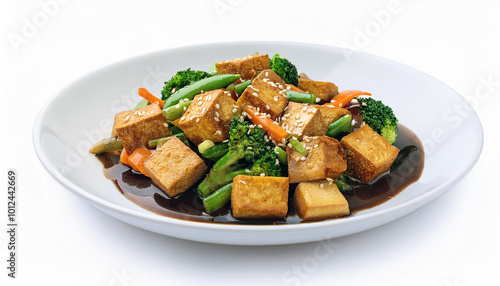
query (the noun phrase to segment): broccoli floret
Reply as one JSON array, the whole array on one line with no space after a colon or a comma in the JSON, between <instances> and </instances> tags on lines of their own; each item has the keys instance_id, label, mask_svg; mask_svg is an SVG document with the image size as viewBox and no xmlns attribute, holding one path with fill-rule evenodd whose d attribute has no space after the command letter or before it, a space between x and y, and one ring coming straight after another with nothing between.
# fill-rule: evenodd
<instances>
[{"instance_id":1,"label":"broccoli floret","mask_svg":"<svg viewBox=\"0 0 500 286\"><path fill-rule=\"evenodd\" d=\"M253 175L257 176L263 173L268 176L280 176L281 172L281 168L270 142L264 141L265 132L259 128L254 126L248 121L240 121L238 117L234 117L230 125L229 134L229 151L220 159L215 163L206 179L198 186L198 192L203 198L220 187L232 181L235 176L240 175Z\"/></svg>"},{"instance_id":2,"label":"broccoli floret","mask_svg":"<svg viewBox=\"0 0 500 286\"><path fill-rule=\"evenodd\" d=\"M264 173L266 176L273 176L277 177L281 176L281 167L279 161L275 152L271 150L269 151L263 156L256 160L251 169L251 174L254 176L259 176Z\"/></svg>"},{"instance_id":3,"label":"broccoli floret","mask_svg":"<svg viewBox=\"0 0 500 286\"><path fill-rule=\"evenodd\" d=\"M270 60L270 68L288 84L297 85L299 76L298 73L296 66L293 64L288 60L284 58L281 58L279 54L275 54Z\"/></svg>"},{"instance_id":4,"label":"broccoli floret","mask_svg":"<svg viewBox=\"0 0 500 286\"><path fill-rule=\"evenodd\" d=\"M372 98L357 98L360 104L359 112L363 118L363 122L370 126L371 128L382 136L393 145L397 137L396 128L398 120L394 114L392 108L382 103L382 101L376 100Z\"/></svg>"},{"instance_id":5,"label":"broccoli floret","mask_svg":"<svg viewBox=\"0 0 500 286\"><path fill-rule=\"evenodd\" d=\"M200 80L211 76L212 75L204 71L200 71L192 70L189 67L187 70L179 71L172 77L169 81L165 82L165 86L161 92L162 96L162 100L166 100L168 98L174 93L181 88Z\"/></svg>"}]
</instances>

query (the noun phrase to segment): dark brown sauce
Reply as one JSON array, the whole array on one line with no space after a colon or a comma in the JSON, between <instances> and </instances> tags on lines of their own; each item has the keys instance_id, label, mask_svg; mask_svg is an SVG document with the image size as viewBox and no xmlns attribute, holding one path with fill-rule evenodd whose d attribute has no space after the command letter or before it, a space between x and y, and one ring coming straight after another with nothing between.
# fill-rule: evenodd
<instances>
[{"instance_id":1,"label":"dark brown sauce","mask_svg":"<svg viewBox=\"0 0 500 286\"><path fill-rule=\"evenodd\" d=\"M119 155L114 153L107 153L96 156L104 165L104 176L113 181L120 191L126 198L145 209L160 215L181 219L193 221L223 223L248 224L295 224L303 222L296 213L292 199L296 184L290 185L289 196L289 210L285 219L279 220L238 220L232 217L229 204L215 212L211 214L205 213L202 202L197 193L196 189L197 183L190 189L175 198L170 198L148 178L119 163ZM352 190L344 194L348 202L352 214L373 207L385 202L395 196L408 186L420 178L424 164L424 155L422 143L414 133L403 125L398 124L398 136L394 145L401 150L397 159L389 171L381 175L369 184L357 183Z\"/></svg>"}]
</instances>

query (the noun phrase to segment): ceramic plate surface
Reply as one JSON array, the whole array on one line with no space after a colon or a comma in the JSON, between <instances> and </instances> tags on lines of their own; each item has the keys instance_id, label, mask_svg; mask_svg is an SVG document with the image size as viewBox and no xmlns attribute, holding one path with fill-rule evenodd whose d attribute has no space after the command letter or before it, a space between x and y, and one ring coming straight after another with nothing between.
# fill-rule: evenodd
<instances>
[{"instance_id":1,"label":"ceramic plate surface","mask_svg":"<svg viewBox=\"0 0 500 286\"><path fill-rule=\"evenodd\" d=\"M60 183L82 199L105 213L125 222L147 230L184 239L214 243L244 245L265 245L299 243L344 236L379 226L399 218L423 206L448 190L462 179L473 166L480 155L483 143L483 130L478 117L463 98L453 90L439 81L421 72L406 66L380 57L333 47L298 43L276 42L239 42L201 45L179 48L156 52L133 58L105 67L83 77L67 86L50 100L41 110L34 127L34 145L40 160L49 173ZM279 53L292 61L301 71L314 79L335 82L340 90L357 89L369 91L376 98L391 106L402 123L418 135L425 147L425 166L421 178L394 198L378 206L355 214L347 218L295 225L235 225L194 222L165 217L147 211L127 200L117 189L114 184L103 176L102 164L88 152L91 145L102 138L109 137L115 113L133 108L140 99L137 95L137 87L145 87L155 94L160 94L163 83L179 70L189 68L206 70L215 62L245 56L255 52L272 54ZM453 105L463 105L469 112L467 121L453 111Z\"/></svg>"}]
</instances>

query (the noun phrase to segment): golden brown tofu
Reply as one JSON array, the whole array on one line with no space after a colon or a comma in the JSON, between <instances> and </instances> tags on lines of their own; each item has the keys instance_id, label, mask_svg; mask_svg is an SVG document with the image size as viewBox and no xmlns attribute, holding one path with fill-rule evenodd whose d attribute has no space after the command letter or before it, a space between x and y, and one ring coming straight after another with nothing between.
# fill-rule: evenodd
<instances>
[{"instance_id":1,"label":"golden brown tofu","mask_svg":"<svg viewBox=\"0 0 500 286\"><path fill-rule=\"evenodd\" d=\"M348 114L352 113L348 110L344 108L328 106L318 105L317 106L321 113L326 123L329 124Z\"/></svg>"},{"instance_id":2,"label":"golden brown tofu","mask_svg":"<svg viewBox=\"0 0 500 286\"><path fill-rule=\"evenodd\" d=\"M232 213L235 218L282 218L286 216L288 209L288 201L289 181L287 177L266 177L239 175L234 178L231 196L231 203Z\"/></svg>"},{"instance_id":3,"label":"golden brown tofu","mask_svg":"<svg viewBox=\"0 0 500 286\"><path fill-rule=\"evenodd\" d=\"M324 181L305 182L299 183L296 188L293 199L294 199L294 204L298 214L303 220L311 220L340 217L351 214L350 213L348 202L339 190L335 183L331 180L322 180Z\"/></svg>"},{"instance_id":4,"label":"golden brown tofu","mask_svg":"<svg viewBox=\"0 0 500 286\"><path fill-rule=\"evenodd\" d=\"M258 55L248 56L218 63L216 63L216 69L218 74L240 74L242 77L242 79L247 79L251 78L252 70L259 71L271 68L270 67L270 62L269 58L267 54L263 55Z\"/></svg>"},{"instance_id":5,"label":"golden brown tofu","mask_svg":"<svg viewBox=\"0 0 500 286\"><path fill-rule=\"evenodd\" d=\"M325 135L329 127L323 118L322 113L318 111L317 105L312 105L293 102L289 102L288 106L281 118L280 125L291 134L298 134L300 139L304 136L320 136Z\"/></svg>"},{"instance_id":6,"label":"golden brown tofu","mask_svg":"<svg viewBox=\"0 0 500 286\"><path fill-rule=\"evenodd\" d=\"M316 81L309 79L299 78L298 83L298 87L303 90L313 94L317 97L321 99L320 103L330 102L333 97L338 94L338 88L335 84L330 82Z\"/></svg>"},{"instance_id":7,"label":"golden brown tofu","mask_svg":"<svg viewBox=\"0 0 500 286\"><path fill-rule=\"evenodd\" d=\"M229 129L229 125L233 116L233 111L235 102L228 91L222 89L218 89L200 94L196 96L184 114L179 120L178 125L190 140L197 145L206 140L211 140L214 142L221 142L227 138Z\"/></svg>"},{"instance_id":8,"label":"golden brown tofu","mask_svg":"<svg viewBox=\"0 0 500 286\"><path fill-rule=\"evenodd\" d=\"M118 137L122 142L125 149L131 154L137 147L146 146L149 140L165 137L170 135L169 128L166 120L162 113L162 110L158 104L151 104L131 112L124 118L115 122L115 129Z\"/></svg>"},{"instance_id":9,"label":"golden brown tofu","mask_svg":"<svg viewBox=\"0 0 500 286\"><path fill-rule=\"evenodd\" d=\"M116 126L117 122L123 121L132 111L128 110L129 111L126 111L116 114L115 117L112 129L111 136L117 138L118 136L117 132L116 131Z\"/></svg>"},{"instance_id":10,"label":"golden brown tofu","mask_svg":"<svg viewBox=\"0 0 500 286\"><path fill-rule=\"evenodd\" d=\"M173 197L185 191L196 182L205 174L207 167L199 156L176 137L172 137L143 163L149 175L155 184L163 190L168 196Z\"/></svg>"},{"instance_id":11,"label":"golden brown tofu","mask_svg":"<svg viewBox=\"0 0 500 286\"><path fill-rule=\"evenodd\" d=\"M247 106L252 106L262 113L269 114L273 120L277 117L281 115L288 103L288 99L286 97L286 84L273 70L264 70L253 80L250 86L246 88L242 95L238 98L237 105L243 109Z\"/></svg>"},{"instance_id":12,"label":"golden brown tofu","mask_svg":"<svg viewBox=\"0 0 500 286\"><path fill-rule=\"evenodd\" d=\"M328 179L326 178L334 179L338 178L347 168L347 164L346 157L339 143L336 139L326 136L320 136L316 137L304 137L303 141L301 142L309 152L306 156L303 156L294 149L287 145L288 172L290 183L296 183Z\"/></svg>"},{"instance_id":13,"label":"golden brown tofu","mask_svg":"<svg viewBox=\"0 0 500 286\"><path fill-rule=\"evenodd\" d=\"M341 139L341 144L345 151L347 158L347 173L358 179L362 182L366 183L372 180L378 175L388 170L393 162L396 158L399 152L398 148L392 145L384 138L365 124L365 125Z\"/></svg>"}]
</instances>

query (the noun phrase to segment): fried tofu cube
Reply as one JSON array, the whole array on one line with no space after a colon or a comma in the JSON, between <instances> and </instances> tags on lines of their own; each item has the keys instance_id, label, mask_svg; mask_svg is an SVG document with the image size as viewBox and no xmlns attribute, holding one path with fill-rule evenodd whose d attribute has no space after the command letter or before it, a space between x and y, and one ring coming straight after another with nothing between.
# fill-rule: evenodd
<instances>
[{"instance_id":1,"label":"fried tofu cube","mask_svg":"<svg viewBox=\"0 0 500 286\"><path fill-rule=\"evenodd\" d=\"M190 140L197 145L206 140L210 140L214 142L221 142L227 138L229 130L229 125L232 119L235 102L228 91L221 89L206 92L195 96L191 104L179 121L178 125Z\"/></svg>"},{"instance_id":2,"label":"fried tofu cube","mask_svg":"<svg viewBox=\"0 0 500 286\"><path fill-rule=\"evenodd\" d=\"M304 136L320 136L325 135L329 127L323 118L321 113L315 105L303 104L304 103L289 102L288 106L285 110L280 122L280 126L287 130L291 134L298 134L300 140Z\"/></svg>"},{"instance_id":3,"label":"fried tofu cube","mask_svg":"<svg viewBox=\"0 0 500 286\"><path fill-rule=\"evenodd\" d=\"M252 70L257 71L265 70L270 68L270 63L269 56L266 54L262 55L258 55L248 56L227 61L216 63L216 69L218 74L240 74L242 77L242 79L247 79L251 78L253 73Z\"/></svg>"},{"instance_id":4,"label":"fried tofu cube","mask_svg":"<svg viewBox=\"0 0 500 286\"><path fill-rule=\"evenodd\" d=\"M207 167L199 156L176 137L172 137L144 162L145 169L155 184L163 190L169 197L174 197L185 191L194 184L205 174Z\"/></svg>"},{"instance_id":5,"label":"fried tofu cube","mask_svg":"<svg viewBox=\"0 0 500 286\"><path fill-rule=\"evenodd\" d=\"M338 87L333 83L329 82L310 80L312 79L299 78L298 83L298 87L303 90L313 94L321 100L321 103L329 102L334 96L338 94Z\"/></svg>"},{"instance_id":6,"label":"fried tofu cube","mask_svg":"<svg viewBox=\"0 0 500 286\"><path fill-rule=\"evenodd\" d=\"M321 113L326 123L329 124L337 120L346 115L347 115L352 113L348 110L344 108L329 106L317 105L317 107Z\"/></svg>"},{"instance_id":7,"label":"fried tofu cube","mask_svg":"<svg viewBox=\"0 0 500 286\"><path fill-rule=\"evenodd\" d=\"M399 153L399 149L391 144L384 138L365 124L365 125L348 135L343 137L341 141L341 144L345 151L347 158L347 173L365 183L369 182L382 173L388 170Z\"/></svg>"},{"instance_id":8,"label":"fried tofu cube","mask_svg":"<svg viewBox=\"0 0 500 286\"><path fill-rule=\"evenodd\" d=\"M327 136L319 136L317 137L304 137L303 141L301 142L308 151L308 155L304 156L297 152L294 148L287 146L288 172L290 183L296 183L328 179L326 178L334 179L338 178L347 168L347 164L346 157L339 142L335 139Z\"/></svg>"},{"instance_id":9,"label":"fried tofu cube","mask_svg":"<svg viewBox=\"0 0 500 286\"><path fill-rule=\"evenodd\" d=\"M285 93L286 93L286 84L273 70L264 70L253 80L250 86L246 88L242 95L239 98L237 102L238 106L243 109L247 106L252 106L258 109L259 112L269 114L273 120L277 117L281 115L288 103Z\"/></svg>"},{"instance_id":10,"label":"fried tofu cube","mask_svg":"<svg viewBox=\"0 0 500 286\"><path fill-rule=\"evenodd\" d=\"M117 122L121 122L133 111L127 110L129 111L126 111L116 114L115 117L112 129L111 136L117 138L118 136L117 131L116 133L116 128Z\"/></svg>"},{"instance_id":11,"label":"fried tofu cube","mask_svg":"<svg viewBox=\"0 0 500 286\"><path fill-rule=\"evenodd\" d=\"M161 109L158 104L151 104L136 110L132 111L122 119L120 118L115 123L115 129L118 137L122 142L125 149L131 154L136 148L143 146L147 146L149 140L165 137L170 135L170 133L167 121L163 115Z\"/></svg>"},{"instance_id":12,"label":"fried tofu cube","mask_svg":"<svg viewBox=\"0 0 500 286\"><path fill-rule=\"evenodd\" d=\"M289 181L287 177L266 177L239 175L233 179L233 188L231 194L231 201L232 215L236 218L284 218L288 210L288 201Z\"/></svg>"},{"instance_id":13,"label":"fried tofu cube","mask_svg":"<svg viewBox=\"0 0 500 286\"><path fill-rule=\"evenodd\" d=\"M293 198L295 207L299 217L305 220L313 220L339 217L351 214L350 213L348 202L339 190L336 184L332 181L322 180L324 181L305 182L299 183L296 188Z\"/></svg>"}]
</instances>

